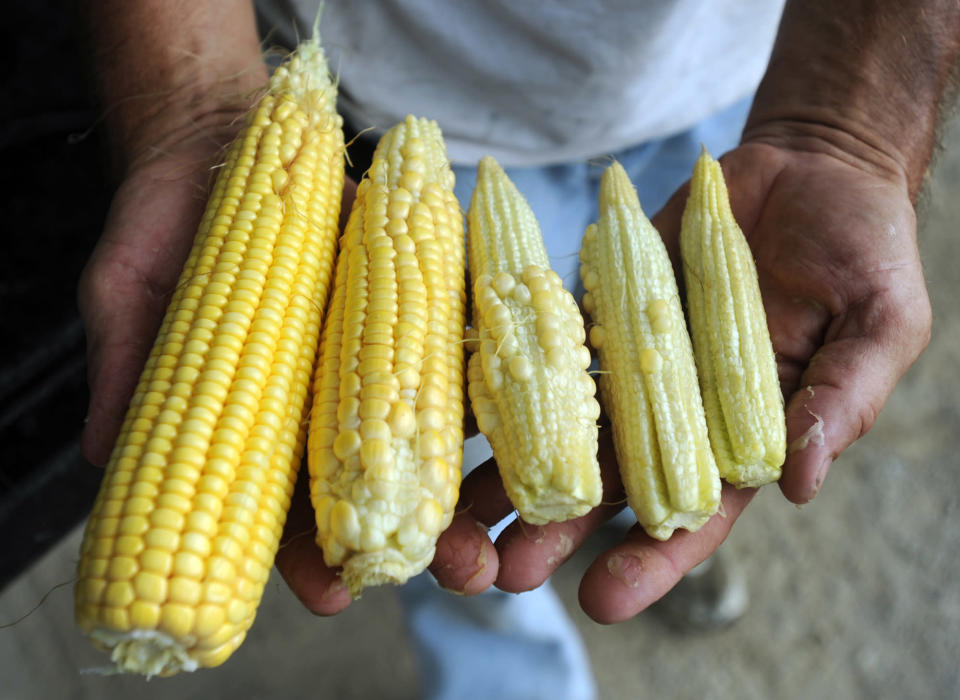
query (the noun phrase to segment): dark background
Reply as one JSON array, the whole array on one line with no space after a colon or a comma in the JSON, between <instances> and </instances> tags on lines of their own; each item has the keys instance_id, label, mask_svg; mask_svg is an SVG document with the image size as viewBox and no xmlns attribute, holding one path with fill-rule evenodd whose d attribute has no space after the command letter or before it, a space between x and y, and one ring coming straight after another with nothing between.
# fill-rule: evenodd
<instances>
[{"instance_id":1,"label":"dark background","mask_svg":"<svg viewBox=\"0 0 960 700\"><path fill-rule=\"evenodd\" d=\"M99 234L112 191L104 166L102 135L96 128L98 113L93 104L76 33L75 14L67 1L44 0L6 4L0 35L0 64L6 68L0 79L0 200L3 210L5 254L0 255L0 589L52 545L88 513L100 478L100 470L84 462L77 447L87 402L84 336L75 303L76 284L81 270Z\"/></svg>"},{"instance_id":2,"label":"dark background","mask_svg":"<svg viewBox=\"0 0 960 700\"><path fill-rule=\"evenodd\" d=\"M78 448L87 402L84 336L75 301L78 277L100 233L115 183L108 176L104 133L80 38L75 0L37 0L30 3L8 3L0 29L0 65L7 67L0 80L0 195L5 223L6 255L0 255L0 590L89 513L102 471L84 461ZM362 137L351 143L349 175L357 179L370 161L373 141ZM345 138L352 139L357 133L347 125Z\"/></svg>"}]
</instances>

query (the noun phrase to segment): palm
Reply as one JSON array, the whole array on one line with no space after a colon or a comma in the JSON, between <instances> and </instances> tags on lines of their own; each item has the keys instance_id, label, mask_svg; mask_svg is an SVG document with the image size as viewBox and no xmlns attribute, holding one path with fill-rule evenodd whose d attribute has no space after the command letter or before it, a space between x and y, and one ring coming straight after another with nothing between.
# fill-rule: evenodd
<instances>
[{"instance_id":1,"label":"palm","mask_svg":"<svg viewBox=\"0 0 960 700\"><path fill-rule=\"evenodd\" d=\"M868 429L896 381L923 349L929 333L930 313L916 246L914 212L903 185L825 155L755 144L743 146L724 156L723 163L735 214L753 249L787 407L789 452L780 486L791 501L805 502L814 496L832 459ZM494 546L466 522L473 518L488 526L511 510L491 465L472 473L464 485L463 504L472 506L442 538L434 570L443 585L469 592L493 580L505 590L518 591L537 586L620 506L602 506L578 520L546 526L532 538L521 522L506 529ZM581 606L593 617L606 623L630 618L668 591L687 570L711 554L727 535L735 519L752 498L753 490L724 487L724 517L715 517L697 533L678 532L667 542L656 542L634 527L622 543L599 556L583 577L580 593ZM681 190L654 220L676 261L679 224L686 193ZM604 502L617 502L620 489L610 444L600 447L606 487ZM473 562L486 561L480 569Z\"/></svg>"},{"instance_id":2,"label":"palm","mask_svg":"<svg viewBox=\"0 0 960 700\"><path fill-rule=\"evenodd\" d=\"M786 152L766 146L753 145L734 150L724 160L736 215L753 249L787 407L788 437L796 447L789 456L781 486L789 499L802 503L815 495L833 458L869 429L897 380L924 348L929 330L930 312L916 244L916 224L912 206L901 186L822 154ZM803 433L820 420L823 429L804 442Z\"/></svg>"}]
</instances>

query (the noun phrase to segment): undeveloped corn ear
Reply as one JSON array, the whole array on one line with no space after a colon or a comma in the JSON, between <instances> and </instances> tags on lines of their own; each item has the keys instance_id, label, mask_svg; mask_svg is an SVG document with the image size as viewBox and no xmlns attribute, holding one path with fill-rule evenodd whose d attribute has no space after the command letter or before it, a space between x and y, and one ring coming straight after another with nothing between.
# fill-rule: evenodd
<instances>
[{"instance_id":1,"label":"undeveloped corn ear","mask_svg":"<svg viewBox=\"0 0 960 700\"><path fill-rule=\"evenodd\" d=\"M751 249L733 216L720 164L704 150L696 163L689 196L683 215L680 240L690 325L710 437L722 478L738 487L755 487L778 480L787 449L783 399Z\"/></svg>"},{"instance_id":2,"label":"undeveloped corn ear","mask_svg":"<svg viewBox=\"0 0 960 700\"><path fill-rule=\"evenodd\" d=\"M240 644L253 620L278 547L303 448L305 415L320 323L333 265L343 180L343 137L333 89L319 42L310 40L273 74L268 90L249 117L219 173L191 251L134 395L84 534L75 592L76 621L97 645L109 651L116 670L161 675L221 664Z\"/></svg>"},{"instance_id":3,"label":"undeveloped corn ear","mask_svg":"<svg viewBox=\"0 0 960 700\"><path fill-rule=\"evenodd\" d=\"M488 156L479 163L477 182L468 213L469 264L473 286L473 334L477 347L468 361L469 394L479 430L489 439L508 495L524 520L535 525L578 517L599 504L602 489L597 458L599 405L595 398L595 383L586 371L590 363L582 317L574 300L551 268L536 220L525 200L497 163Z\"/></svg>"},{"instance_id":4,"label":"undeveloped corn ear","mask_svg":"<svg viewBox=\"0 0 960 700\"><path fill-rule=\"evenodd\" d=\"M667 539L677 527L696 531L719 509L720 481L710 449L691 348L673 270L659 233L644 215L633 186L621 165L615 161L602 176L599 203L599 221L586 229L581 248L581 275L586 291L582 304L592 317L591 342L599 354L601 399L611 420L616 454L629 505L648 534L660 540Z\"/></svg>"},{"instance_id":5,"label":"undeveloped corn ear","mask_svg":"<svg viewBox=\"0 0 960 700\"><path fill-rule=\"evenodd\" d=\"M458 495L462 455L464 399L465 252L463 219L453 193L454 177L448 164L441 134L435 122L409 117L382 136L366 177L361 181L342 241L329 316L323 330L320 361L315 379L308 451L312 498L317 518L317 541L329 566L343 566L342 577L354 597L366 586L402 582L423 570L432 560L438 535L450 524Z\"/></svg>"}]
</instances>

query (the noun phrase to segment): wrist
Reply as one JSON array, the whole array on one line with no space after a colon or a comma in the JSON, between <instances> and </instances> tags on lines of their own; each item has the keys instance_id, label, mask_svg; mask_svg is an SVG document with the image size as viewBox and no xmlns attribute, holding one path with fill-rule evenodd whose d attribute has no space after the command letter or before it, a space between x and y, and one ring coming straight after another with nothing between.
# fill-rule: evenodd
<instances>
[{"instance_id":1,"label":"wrist","mask_svg":"<svg viewBox=\"0 0 960 700\"><path fill-rule=\"evenodd\" d=\"M859 136L860 129L854 124L839 118L834 114L807 115L803 117L761 117L753 112L742 135L741 144L763 144L786 151L827 156L837 161L897 185L913 200L914 191L911 181L911 177L900 156L895 150L887 148L870 135Z\"/></svg>"},{"instance_id":2,"label":"wrist","mask_svg":"<svg viewBox=\"0 0 960 700\"><path fill-rule=\"evenodd\" d=\"M254 103L267 78L264 68L263 79L250 84L229 79L212 84L203 81L183 85L164 94L151 94L142 98L143 103L135 108L120 110L114 115L106 117L107 126L113 135L109 140L111 149L111 163L115 172L122 176L159 158L182 160L186 163L195 162L202 167L210 165L206 161L239 133L245 116Z\"/></svg>"},{"instance_id":3,"label":"wrist","mask_svg":"<svg viewBox=\"0 0 960 700\"><path fill-rule=\"evenodd\" d=\"M248 0L196 0L190 4L165 0L103 0L85 6L87 49L93 79L98 91L114 170L121 175L146 160L181 151L215 151L241 127L240 119L267 81L267 71L261 55L252 5Z\"/></svg>"},{"instance_id":4,"label":"wrist","mask_svg":"<svg viewBox=\"0 0 960 700\"><path fill-rule=\"evenodd\" d=\"M788 1L766 74L758 90L745 132L745 138L776 141L803 150L822 150L881 173L903 177L911 199L916 197L932 155L944 101L960 45L960 8L951 0L919 0L913 4L893 0L853 0L840 4L823 0Z\"/></svg>"}]
</instances>

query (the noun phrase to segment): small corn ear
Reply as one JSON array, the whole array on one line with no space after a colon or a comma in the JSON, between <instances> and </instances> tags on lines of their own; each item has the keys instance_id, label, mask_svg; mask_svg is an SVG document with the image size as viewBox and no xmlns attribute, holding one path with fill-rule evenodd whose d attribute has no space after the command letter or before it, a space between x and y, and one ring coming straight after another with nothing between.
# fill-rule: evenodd
<instances>
[{"instance_id":1,"label":"small corn ear","mask_svg":"<svg viewBox=\"0 0 960 700\"><path fill-rule=\"evenodd\" d=\"M454 176L447 161L441 133L435 122L408 117L381 137L366 177L362 180L341 242L332 300L321 343L321 355L315 380L308 449L312 499L317 521L317 541L329 566L343 566L342 577L354 597L370 584L401 583L424 569L432 560L437 538L450 522L458 496L462 455L464 402L465 248L463 218L453 192Z\"/></svg>"},{"instance_id":2,"label":"small corn ear","mask_svg":"<svg viewBox=\"0 0 960 700\"><path fill-rule=\"evenodd\" d=\"M759 486L779 479L786 452L785 415L777 370L751 250L732 213L720 164L704 150L696 163L689 196L683 215L680 240L690 325L710 436L722 478L738 487Z\"/></svg>"},{"instance_id":3,"label":"small corn ear","mask_svg":"<svg viewBox=\"0 0 960 700\"><path fill-rule=\"evenodd\" d=\"M468 392L480 431L489 438L508 496L525 521L536 524L578 517L599 504L602 489L597 458L599 405L595 399L596 385L586 370L590 363L582 317L575 301L552 270L535 217L524 199L499 165L488 156L479 163L477 183L468 212L469 263L473 286L473 332L477 345L468 362Z\"/></svg>"},{"instance_id":4,"label":"small corn ear","mask_svg":"<svg viewBox=\"0 0 960 700\"><path fill-rule=\"evenodd\" d=\"M344 173L342 122L335 109L336 96L319 43L310 39L272 76L268 91L252 112L219 173L192 248L135 392L84 533L75 591L76 620L97 646L109 651L116 670L162 676L222 663L242 642L255 614L277 550L303 450L309 385L334 256Z\"/></svg>"},{"instance_id":5,"label":"small corn ear","mask_svg":"<svg viewBox=\"0 0 960 700\"><path fill-rule=\"evenodd\" d=\"M658 232L644 215L629 176L616 161L605 171L601 182L598 223L588 226L581 247L581 278L587 291L582 301L592 320L590 339L601 360L600 389L604 407L611 420L616 453L628 501L646 532L657 539L667 539L677 527L697 531L718 509L721 485L709 444L690 340L687 332L672 266Z\"/></svg>"}]
</instances>

